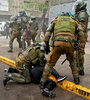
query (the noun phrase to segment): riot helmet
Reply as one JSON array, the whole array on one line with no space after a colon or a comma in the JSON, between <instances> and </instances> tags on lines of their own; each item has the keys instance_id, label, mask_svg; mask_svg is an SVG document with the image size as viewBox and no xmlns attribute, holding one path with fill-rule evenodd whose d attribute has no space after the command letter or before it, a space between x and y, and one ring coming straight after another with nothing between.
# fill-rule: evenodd
<instances>
[{"instance_id":1,"label":"riot helmet","mask_svg":"<svg viewBox=\"0 0 90 100\"><path fill-rule=\"evenodd\" d=\"M10 18L11 23L13 21L15 21L15 15L12 15Z\"/></svg>"},{"instance_id":2,"label":"riot helmet","mask_svg":"<svg viewBox=\"0 0 90 100\"><path fill-rule=\"evenodd\" d=\"M87 3L84 2L84 0L77 0L74 5L75 12L76 11L78 11L86 9Z\"/></svg>"},{"instance_id":3,"label":"riot helmet","mask_svg":"<svg viewBox=\"0 0 90 100\"><path fill-rule=\"evenodd\" d=\"M19 16L26 16L26 12L24 10L20 10L22 11L19 11Z\"/></svg>"},{"instance_id":4,"label":"riot helmet","mask_svg":"<svg viewBox=\"0 0 90 100\"><path fill-rule=\"evenodd\" d=\"M31 20L36 20L35 16L31 16Z\"/></svg>"}]
</instances>

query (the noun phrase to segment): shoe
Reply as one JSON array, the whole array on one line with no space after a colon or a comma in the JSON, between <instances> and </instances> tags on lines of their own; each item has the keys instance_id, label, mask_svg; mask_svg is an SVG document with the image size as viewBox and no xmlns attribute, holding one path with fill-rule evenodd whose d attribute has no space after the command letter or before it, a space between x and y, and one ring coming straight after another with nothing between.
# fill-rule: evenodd
<instances>
[{"instance_id":1,"label":"shoe","mask_svg":"<svg viewBox=\"0 0 90 100\"><path fill-rule=\"evenodd\" d=\"M45 83L41 81L40 84L40 89L44 89L45 87Z\"/></svg>"},{"instance_id":2,"label":"shoe","mask_svg":"<svg viewBox=\"0 0 90 100\"><path fill-rule=\"evenodd\" d=\"M59 78L57 78L57 83L61 82L67 78L67 76L59 76Z\"/></svg>"},{"instance_id":3,"label":"shoe","mask_svg":"<svg viewBox=\"0 0 90 100\"><path fill-rule=\"evenodd\" d=\"M8 70L5 69L4 71L5 71L3 82L3 85L6 86L8 81L9 81L8 73L9 75Z\"/></svg>"},{"instance_id":4,"label":"shoe","mask_svg":"<svg viewBox=\"0 0 90 100\"><path fill-rule=\"evenodd\" d=\"M75 78L74 77L74 82L75 84L79 84L80 82L80 81L79 77Z\"/></svg>"},{"instance_id":5,"label":"shoe","mask_svg":"<svg viewBox=\"0 0 90 100\"><path fill-rule=\"evenodd\" d=\"M80 75L84 76L85 74L83 69L79 71L79 75Z\"/></svg>"},{"instance_id":6,"label":"shoe","mask_svg":"<svg viewBox=\"0 0 90 100\"><path fill-rule=\"evenodd\" d=\"M19 71L17 69L10 66L8 70L8 73L19 73Z\"/></svg>"},{"instance_id":7,"label":"shoe","mask_svg":"<svg viewBox=\"0 0 90 100\"><path fill-rule=\"evenodd\" d=\"M11 49L9 50L7 51L9 52L13 52L13 50Z\"/></svg>"},{"instance_id":8,"label":"shoe","mask_svg":"<svg viewBox=\"0 0 90 100\"><path fill-rule=\"evenodd\" d=\"M57 95L51 91L49 91L46 87L45 89L41 89L41 93L45 96L48 97L53 98Z\"/></svg>"}]
</instances>

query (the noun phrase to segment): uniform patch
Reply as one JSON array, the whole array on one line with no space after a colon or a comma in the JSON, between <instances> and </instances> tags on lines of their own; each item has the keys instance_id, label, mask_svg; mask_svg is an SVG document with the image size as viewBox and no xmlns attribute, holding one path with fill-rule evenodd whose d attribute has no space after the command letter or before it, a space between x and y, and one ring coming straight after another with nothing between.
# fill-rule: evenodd
<instances>
[{"instance_id":1,"label":"uniform patch","mask_svg":"<svg viewBox=\"0 0 90 100\"><path fill-rule=\"evenodd\" d=\"M62 21L69 21L71 19L69 18L61 18Z\"/></svg>"}]
</instances>

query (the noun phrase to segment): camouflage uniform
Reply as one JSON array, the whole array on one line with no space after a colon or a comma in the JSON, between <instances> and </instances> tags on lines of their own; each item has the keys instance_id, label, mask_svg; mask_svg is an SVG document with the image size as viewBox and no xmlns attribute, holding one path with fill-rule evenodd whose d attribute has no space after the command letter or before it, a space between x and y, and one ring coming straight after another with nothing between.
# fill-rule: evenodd
<instances>
[{"instance_id":1,"label":"camouflage uniform","mask_svg":"<svg viewBox=\"0 0 90 100\"><path fill-rule=\"evenodd\" d=\"M41 84L42 82L45 83L47 79L47 78L49 75L53 67L54 66L61 55L62 54L66 54L67 60L69 61L72 72L74 78L74 82L77 84L80 83L75 80L78 80L79 82L79 78L78 71L76 65L76 63L74 50L75 34L76 36L75 31L77 31L77 35L81 42L82 42L83 38L83 34L82 29L77 22L70 17L68 16L61 16L57 17L53 22L52 20L51 25L48 29L45 36L45 40L46 46L48 46L49 40L53 32L53 46L50 53L49 54L47 58L47 63L44 69L43 75L41 79Z\"/></svg>"},{"instance_id":2,"label":"camouflage uniform","mask_svg":"<svg viewBox=\"0 0 90 100\"><path fill-rule=\"evenodd\" d=\"M79 72L80 72L79 74L81 73L84 74L84 72L82 73L82 71L84 71L84 54L85 54L85 45L86 45L87 37L89 36L87 35L87 25L88 25L88 14L86 10L86 7L85 8L82 8L83 6L87 6L84 4L84 2L80 2L78 4L80 3L80 6L79 7L81 7L81 8L78 8L76 7L76 9L75 9L75 16L76 16L76 18L80 23L83 29L83 32L84 32L84 41L82 42L83 47L82 50L79 50L78 59L79 60L79 66L78 66L79 67ZM82 6L82 7L81 6Z\"/></svg>"},{"instance_id":3,"label":"camouflage uniform","mask_svg":"<svg viewBox=\"0 0 90 100\"><path fill-rule=\"evenodd\" d=\"M44 53L45 47L45 43L41 43L39 46L39 44L35 44L33 45L28 47L24 52L19 54L18 58L16 60L16 67L18 68L14 68L10 67L7 71L5 71L3 82L4 86L6 86L8 81L11 80L12 80L19 83L27 83L32 82L36 84L39 84L40 82L40 80L42 76L43 71L46 61ZM45 89L42 89L41 92L44 96L51 97L51 98L55 97L55 93L51 92L51 91L56 85L55 79L48 78L48 80L46 84L45 85ZM54 77L59 81L57 82L60 82L66 79L66 76L62 76L58 74L56 70L53 68L51 73L51 77L55 76Z\"/></svg>"},{"instance_id":4,"label":"camouflage uniform","mask_svg":"<svg viewBox=\"0 0 90 100\"><path fill-rule=\"evenodd\" d=\"M20 11L19 14L18 21L21 26L21 27L23 31L22 34L23 32L22 37L22 49L25 49L26 48L26 44L25 41L27 41L29 47L30 44L29 39L30 41L29 37L30 39L30 28L29 30L30 26L28 23L29 18L28 17L25 12L26 11Z\"/></svg>"},{"instance_id":5,"label":"camouflage uniform","mask_svg":"<svg viewBox=\"0 0 90 100\"><path fill-rule=\"evenodd\" d=\"M30 44L30 27L29 23L26 25L27 27L24 31L22 35L22 48L23 50L27 47L26 46L25 40L27 42L27 46L31 45Z\"/></svg>"},{"instance_id":6,"label":"camouflage uniform","mask_svg":"<svg viewBox=\"0 0 90 100\"><path fill-rule=\"evenodd\" d=\"M9 22L6 22L6 23L4 27L4 31L6 35L6 39L8 39L9 33Z\"/></svg>"},{"instance_id":7,"label":"camouflage uniform","mask_svg":"<svg viewBox=\"0 0 90 100\"><path fill-rule=\"evenodd\" d=\"M43 52L40 48L40 45L38 44L34 44L25 49L25 51L19 54L19 55L16 59L16 66L17 70L19 70L20 71L21 69L21 73L10 73L9 78L10 79L16 82L21 83L29 83L31 80L30 76L30 72L29 71L31 67L36 65L39 66L37 65L44 66L45 65L45 61L44 50Z\"/></svg>"},{"instance_id":8,"label":"camouflage uniform","mask_svg":"<svg viewBox=\"0 0 90 100\"><path fill-rule=\"evenodd\" d=\"M30 33L31 31L30 36L30 41L32 38L33 43L35 43L35 38L37 34L38 26L38 22L37 24L36 19L32 19L32 21L34 22L30 23Z\"/></svg>"},{"instance_id":9,"label":"camouflage uniform","mask_svg":"<svg viewBox=\"0 0 90 100\"><path fill-rule=\"evenodd\" d=\"M18 25L17 19L14 19L12 22L11 20L10 27L12 30L10 35L10 39L9 44L10 50L7 52L12 52L13 48L13 42L16 37L17 39L18 44L19 42L19 48L21 48L21 27L19 23ZM16 17L16 16L15 15L15 17Z\"/></svg>"}]
</instances>

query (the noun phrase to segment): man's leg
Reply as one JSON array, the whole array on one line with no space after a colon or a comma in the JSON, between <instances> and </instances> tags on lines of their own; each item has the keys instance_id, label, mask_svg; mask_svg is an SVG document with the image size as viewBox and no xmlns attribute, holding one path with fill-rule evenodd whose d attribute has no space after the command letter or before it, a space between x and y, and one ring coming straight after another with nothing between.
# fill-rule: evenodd
<instances>
[{"instance_id":1,"label":"man's leg","mask_svg":"<svg viewBox=\"0 0 90 100\"><path fill-rule=\"evenodd\" d=\"M76 57L74 53L70 53L72 54L68 54L67 57L70 64L70 65L72 72L74 80L75 85L76 84L79 84L80 82L79 78L78 69L76 66Z\"/></svg>"},{"instance_id":2,"label":"man's leg","mask_svg":"<svg viewBox=\"0 0 90 100\"><path fill-rule=\"evenodd\" d=\"M36 42L35 39L37 33L35 31L31 30L31 34L30 35L33 42L34 44Z\"/></svg>"},{"instance_id":3,"label":"man's leg","mask_svg":"<svg viewBox=\"0 0 90 100\"><path fill-rule=\"evenodd\" d=\"M4 78L3 81L4 86L6 86L8 81L11 80L15 81L13 82L22 83L30 83L31 79L30 78L30 74L28 69L23 69L22 72L22 74L18 73L11 73L5 72Z\"/></svg>"},{"instance_id":4,"label":"man's leg","mask_svg":"<svg viewBox=\"0 0 90 100\"><path fill-rule=\"evenodd\" d=\"M78 57L79 61L79 69L78 67L79 71L79 75L84 75L85 74L84 71L84 60L85 48L86 43L87 39L87 32L84 32L84 40L82 44L81 43L81 48L79 49L79 53Z\"/></svg>"},{"instance_id":5,"label":"man's leg","mask_svg":"<svg viewBox=\"0 0 90 100\"><path fill-rule=\"evenodd\" d=\"M84 55L80 53L78 56L79 62L79 66L78 71L79 69L79 75L84 75Z\"/></svg>"},{"instance_id":6,"label":"man's leg","mask_svg":"<svg viewBox=\"0 0 90 100\"><path fill-rule=\"evenodd\" d=\"M13 52L13 42L16 37L15 34L12 33L10 37L9 46L10 50L9 48L8 52Z\"/></svg>"},{"instance_id":7,"label":"man's leg","mask_svg":"<svg viewBox=\"0 0 90 100\"><path fill-rule=\"evenodd\" d=\"M23 51L26 47L26 44L24 39L22 39L22 49Z\"/></svg>"},{"instance_id":8,"label":"man's leg","mask_svg":"<svg viewBox=\"0 0 90 100\"><path fill-rule=\"evenodd\" d=\"M45 82L47 81L48 77L50 74L52 70L53 66L55 66L55 65L61 54L60 52L60 48L58 47L54 47L50 50L52 51L50 52L48 57L47 58L47 64L45 66L41 80L41 84L40 82L41 86L40 88L42 88L40 89L44 88Z\"/></svg>"},{"instance_id":9,"label":"man's leg","mask_svg":"<svg viewBox=\"0 0 90 100\"><path fill-rule=\"evenodd\" d=\"M57 71L53 68L51 74L57 79L57 83L58 83L66 79L68 77L60 75L59 75Z\"/></svg>"},{"instance_id":10,"label":"man's leg","mask_svg":"<svg viewBox=\"0 0 90 100\"><path fill-rule=\"evenodd\" d=\"M30 40L28 38L27 42L27 46L30 46Z\"/></svg>"},{"instance_id":11,"label":"man's leg","mask_svg":"<svg viewBox=\"0 0 90 100\"><path fill-rule=\"evenodd\" d=\"M17 41L19 45L19 48L22 48L21 36L22 35L18 35L17 37ZM20 34L19 32L18 34Z\"/></svg>"},{"instance_id":12,"label":"man's leg","mask_svg":"<svg viewBox=\"0 0 90 100\"><path fill-rule=\"evenodd\" d=\"M52 91L56 85L56 84L53 80L49 79L48 78L46 85L45 84L45 89L42 89L41 92L44 96L48 97L53 98L57 95L56 94L52 92Z\"/></svg>"}]
</instances>

